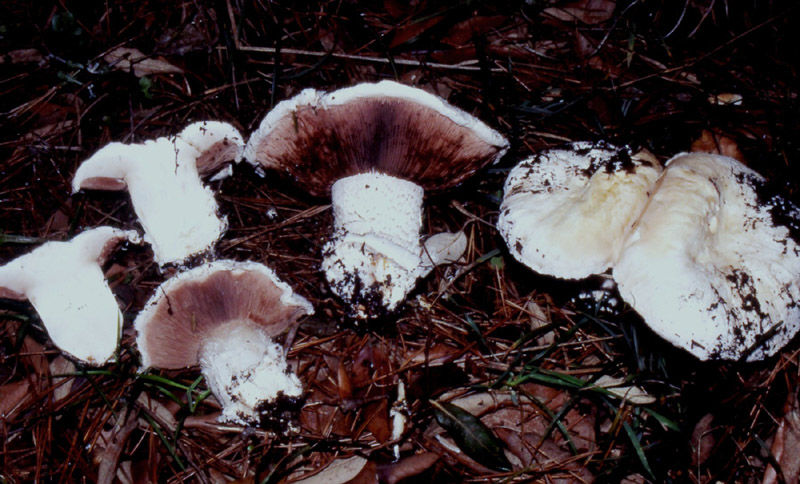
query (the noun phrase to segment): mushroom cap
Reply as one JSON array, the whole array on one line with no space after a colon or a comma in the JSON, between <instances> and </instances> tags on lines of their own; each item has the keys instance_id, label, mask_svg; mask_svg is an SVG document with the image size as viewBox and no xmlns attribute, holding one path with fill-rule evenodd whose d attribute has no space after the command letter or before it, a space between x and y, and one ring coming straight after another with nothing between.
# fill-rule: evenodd
<instances>
[{"instance_id":1,"label":"mushroom cap","mask_svg":"<svg viewBox=\"0 0 800 484\"><path fill-rule=\"evenodd\" d=\"M633 154L629 148L618 148L610 145L577 142L564 149L554 149L545 151L525 160L512 169L505 183L498 228L515 258L537 272L562 278L577 279L604 272L616 259L630 229L643 210L661 170L661 166L651 154L645 151Z\"/></svg>"},{"instance_id":2,"label":"mushroom cap","mask_svg":"<svg viewBox=\"0 0 800 484\"><path fill-rule=\"evenodd\" d=\"M22 300L28 299L39 315L53 343L66 353L85 362L98 365L104 363L114 356L121 331L123 318L117 302L104 277L101 266L118 244L124 241L138 242L138 233L103 226L85 231L66 242L58 241L48 242L0 267L0 296Z\"/></svg>"},{"instance_id":3,"label":"mushroom cap","mask_svg":"<svg viewBox=\"0 0 800 484\"><path fill-rule=\"evenodd\" d=\"M227 162L239 160L244 143L240 134L232 125L220 122L200 122L189 125L177 136L160 138L139 144L110 143L81 164L73 179L73 190L90 189L120 190L127 188L135 211L145 231L145 240L151 244L157 261L160 265L181 261L193 254L206 250L216 242L227 227L226 221L217 217L217 206L213 192L202 184L200 175L216 172Z\"/></svg>"},{"instance_id":4,"label":"mushroom cap","mask_svg":"<svg viewBox=\"0 0 800 484\"><path fill-rule=\"evenodd\" d=\"M360 84L328 93L307 89L291 99L281 102L266 116L248 142L243 157L255 165L286 172L304 189L314 196L327 196L333 183L342 178L365 172L375 171L411 181L428 190L442 189L456 185L487 164L495 162L508 150L508 143L503 137L476 118L423 90L389 81L373 84Z\"/></svg>"},{"instance_id":5,"label":"mushroom cap","mask_svg":"<svg viewBox=\"0 0 800 484\"><path fill-rule=\"evenodd\" d=\"M702 359L761 359L775 353L793 337L800 328L800 250L798 244L800 213L796 206L779 196L770 194L762 177L734 159L717 155L693 153L678 155L669 160L646 209L634 228L613 271L623 298L634 307L652 329L669 341Z\"/></svg>"},{"instance_id":6,"label":"mushroom cap","mask_svg":"<svg viewBox=\"0 0 800 484\"><path fill-rule=\"evenodd\" d=\"M303 315L313 314L313 307L306 299L296 294L267 267L260 263L222 260L199 266L191 270L176 274L161 285L137 317L134 324L138 332L137 341L144 367L155 367L167 369L178 369L198 364L199 352L205 340L223 325L247 321L259 327L270 337L281 333Z\"/></svg>"}]
</instances>

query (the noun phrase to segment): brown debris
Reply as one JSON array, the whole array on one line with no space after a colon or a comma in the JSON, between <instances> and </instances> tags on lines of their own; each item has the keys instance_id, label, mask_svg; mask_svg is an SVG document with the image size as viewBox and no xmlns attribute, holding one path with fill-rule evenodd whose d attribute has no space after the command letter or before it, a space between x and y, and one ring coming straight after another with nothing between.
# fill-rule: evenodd
<instances>
[{"instance_id":1,"label":"brown debris","mask_svg":"<svg viewBox=\"0 0 800 484\"><path fill-rule=\"evenodd\" d=\"M516 264L494 228L503 182L510 166L535 152L571 141L598 140L646 147L662 161L692 148L736 157L796 195L800 192L795 166L800 157L794 50L799 11L791 0L751 3L582 0L531 2L307 2L190 2L179 5L121 0L109 8L90 2L7 2L0 5L0 53L0 263L30 250L43 238L67 238L79 230L100 225L139 229L126 194L71 195L71 177L80 161L110 141L129 143L175 134L194 120L217 119L235 123L248 136L274 105L309 87L327 91L365 82L393 79L435 93L499 130L513 145L508 157L443 195L427 195L423 235L463 229L470 239L464 265L437 268L402 309L373 325L355 327L319 272L320 252L332 223L330 209L286 180L292 172L264 173L239 163L230 178L215 182L229 226L216 257L263 262L315 305L316 313L284 340L307 399L290 433L216 423L219 408L194 368L140 374L132 320L153 292L175 270L158 271L146 246L121 251L105 266L126 317L118 361L88 372L58 355L29 305L2 291L0 309L0 480L11 482L261 482L267 477L288 484L356 455L360 467L341 481L380 482L588 481L621 482L796 482L796 390L800 361L796 343L764 364L699 363L653 337L628 308L609 314L578 298L587 286L537 275ZM507 395L470 408L505 441L518 475L499 474L482 467L435 437L430 399ZM575 388L573 377L591 383L605 375L643 390L656 401L636 406L591 387ZM392 406L407 413L406 429L398 442L386 438ZM411 146L391 162L405 167L414 151L435 147ZM397 403L398 381L407 385L404 405ZM441 137L441 145L463 143L459 136ZM368 120L361 120L349 135L357 136ZM319 157L330 166L338 161L335 155Z\"/></svg>"}]
</instances>

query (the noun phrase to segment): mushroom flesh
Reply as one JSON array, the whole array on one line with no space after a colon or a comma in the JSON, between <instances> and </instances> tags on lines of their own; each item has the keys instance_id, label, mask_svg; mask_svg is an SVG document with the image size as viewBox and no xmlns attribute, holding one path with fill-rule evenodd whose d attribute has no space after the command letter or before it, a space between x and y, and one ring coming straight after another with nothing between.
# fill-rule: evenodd
<instances>
[{"instance_id":1,"label":"mushroom flesh","mask_svg":"<svg viewBox=\"0 0 800 484\"><path fill-rule=\"evenodd\" d=\"M201 175L220 172L226 163L239 160L244 143L238 131L227 123L209 121L191 124L176 136L164 137L138 144L110 143L81 164L73 179L73 192L88 189L117 190L128 189L134 209L145 232L145 241L151 244L157 264L179 263L191 256L209 250L227 229L226 218L217 216L218 207L212 191L201 182Z\"/></svg>"},{"instance_id":2,"label":"mushroom flesh","mask_svg":"<svg viewBox=\"0 0 800 484\"><path fill-rule=\"evenodd\" d=\"M123 317L118 304L104 276L101 266L119 244L126 241L138 242L138 233L104 226L85 231L68 241L54 241L48 242L0 267L0 297L22 300L29 300L41 319L53 343L66 353L77 359L92 365L102 365L114 356L121 335Z\"/></svg>"},{"instance_id":3,"label":"mushroom flesh","mask_svg":"<svg viewBox=\"0 0 800 484\"><path fill-rule=\"evenodd\" d=\"M141 354L143 367L177 369L199 365L209 387L222 406L220 421L248 424L260 423L268 413L270 406L282 399L296 399L302 395L302 387L296 376L288 370L285 351L271 339L297 322L301 316L313 313L313 307L306 299L296 294L267 267L258 263L220 260L177 274L162 284L135 320L138 347Z\"/></svg>"},{"instance_id":4,"label":"mushroom flesh","mask_svg":"<svg viewBox=\"0 0 800 484\"><path fill-rule=\"evenodd\" d=\"M633 153L628 147L620 148L605 144L578 142L567 148L547 150L520 163L510 172L504 187L504 194L497 226L514 257L537 272L567 279L579 279L606 271L616 259L631 228L645 207L661 170L661 165L648 151Z\"/></svg>"},{"instance_id":5,"label":"mushroom flesh","mask_svg":"<svg viewBox=\"0 0 800 484\"><path fill-rule=\"evenodd\" d=\"M421 238L423 190L441 190L456 185L487 164L495 162L507 151L508 143L501 135L474 117L423 90L388 81L375 84L363 84L327 93L306 89L295 97L280 103L267 115L249 141L244 153L245 159L257 166L286 172L303 188L316 197L331 194L335 221L333 235L325 247L322 266L332 290L347 303L351 315L359 318L374 317L398 307L420 278L425 276L436 264L458 259L452 255L440 259L429 254L439 252L423 244ZM463 235L452 234L436 240L437 247L446 239L459 247L465 246Z\"/></svg>"},{"instance_id":6,"label":"mushroom flesh","mask_svg":"<svg viewBox=\"0 0 800 484\"><path fill-rule=\"evenodd\" d=\"M770 190L762 176L732 158L702 153L679 154L669 160L647 207L628 238L613 271L622 297L637 310L651 328L674 345L684 348L701 359L762 359L775 353L795 335L800 326L800 212L795 205Z\"/></svg>"}]
</instances>

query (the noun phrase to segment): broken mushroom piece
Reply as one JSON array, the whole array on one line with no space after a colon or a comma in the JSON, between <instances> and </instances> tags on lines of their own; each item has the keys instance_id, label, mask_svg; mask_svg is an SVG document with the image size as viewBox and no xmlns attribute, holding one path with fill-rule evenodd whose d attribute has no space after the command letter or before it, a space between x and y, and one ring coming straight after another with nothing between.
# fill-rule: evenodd
<instances>
[{"instance_id":1,"label":"broken mushroom piece","mask_svg":"<svg viewBox=\"0 0 800 484\"><path fill-rule=\"evenodd\" d=\"M201 175L218 172L227 162L239 160L244 143L240 134L232 125L220 122L199 122L190 125L176 136L164 137L138 144L110 143L81 164L73 179L73 192L88 189L115 190L128 189L134 209L145 232L145 240L151 244L157 264L179 263L193 255L210 249L227 229L227 223L224 217L220 219L217 214L218 207L213 192L202 184Z\"/></svg>"},{"instance_id":2,"label":"broken mushroom piece","mask_svg":"<svg viewBox=\"0 0 800 484\"><path fill-rule=\"evenodd\" d=\"M58 241L48 242L0 267L0 297L29 301L37 312L53 343L63 351L77 359L92 365L102 365L114 356L121 332L123 318L116 300L104 277L101 266L110 255L117 245L125 241L138 242L139 235L132 231L126 231L104 226L85 231L66 242Z\"/></svg>"},{"instance_id":3,"label":"broken mushroom piece","mask_svg":"<svg viewBox=\"0 0 800 484\"><path fill-rule=\"evenodd\" d=\"M685 349L701 359L762 359L775 353L795 335L800 327L800 212L795 205L768 190L764 178L734 159L717 155L694 153L678 155L669 160L648 205L629 237L613 272L621 294L653 330L675 345Z\"/></svg>"},{"instance_id":4,"label":"broken mushroom piece","mask_svg":"<svg viewBox=\"0 0 800 484\"><path fill-rule=\"evenodd\" d=\"M307 300L296 294L267 267L258 263L224 260L206 264L176 275L162 284L134 322L138 332L137 341L144 368L177 369L199 365L209 387L222 406L220 421L247 424L260 423L270 406L281 398L295 399L302 394L302 387L296 376L288 370L284 350L271 339L295 323L301 316L313 313L313 308Z\"/></svg>"},{"instance_id":5,"label":"broken mushroom piece","mask_svg":"<svg viewBox=\"0 0 800 484\"><path fill-rule=\"evenodd\" d=\"M422 90L388 81L375 84L362 84L328 93L307 89L292 99L281 102L265 118L247 144L244 157L254 165L286 172L313 197L331 194L334 217L334 232L324 251L323 268L332 290L347 303L353 316L363 318L376 316L395 309L413 288L418 278L423 277L438 263L453 259L452 254L438 261L420 241L424 190L441 190L458 184L488 163L496 162L507 150L509 144L500 134L469 114ZM459 236L453 233L449 238L458 244Z\"/></svg>"},{"instance_id":6,"label":"broken mushroom piece","mask_svg":"<svg viewBox=\"0 0 800 484\"><path fill-rule=\"evenodd\" d=\"M520 163L510 172L504 187L504 197L501 205L498 228L515 258L537 272L567 279L579 279L606 271L616 259L633 224L644 209L661 170L660 164L648 151L633 153L628 147L620 148L605 144L577 142L567 148L547 150Z\"/></svg>"}]
</instances>

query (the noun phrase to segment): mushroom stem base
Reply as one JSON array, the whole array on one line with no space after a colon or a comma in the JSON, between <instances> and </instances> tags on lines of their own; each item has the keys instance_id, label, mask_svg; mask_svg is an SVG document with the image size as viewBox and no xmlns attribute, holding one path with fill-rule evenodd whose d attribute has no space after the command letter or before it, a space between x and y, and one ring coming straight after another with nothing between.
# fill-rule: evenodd
<instances>
[{"instance_id":1,"label":"mushroom stem base","mask_svg":"<svg viewBox=\"0 0 800 484\"><path fill-rule=\"evenodd\" d=\"M424 263L420 234L422 214L423 189L414 183L387 175L373 172L351 176L338 181L331 187L335 224L333 236L326 246L322 267L333 291L351 307L352 315L363 318L388 310L394 310L413 288L418 278L427 274L433 265Z\"/></svg>"},{"instance_id":2,"label":"mushroom stem base","mask_svg":"<svg viewBox=\"0 0 800 484\"><path fill-rule=\"evenodd\" d=\"M221 326L206 341L200 351L200 363L203 374L209 387L222 406L222 413L218 420L246 425L257 423L262 420L259 409L281 396L299 396L302 392L302 387L297 377L288 370L285 355L282 348L252 323L245 321L240 321Z\"/></svg>"}]
</instances>

